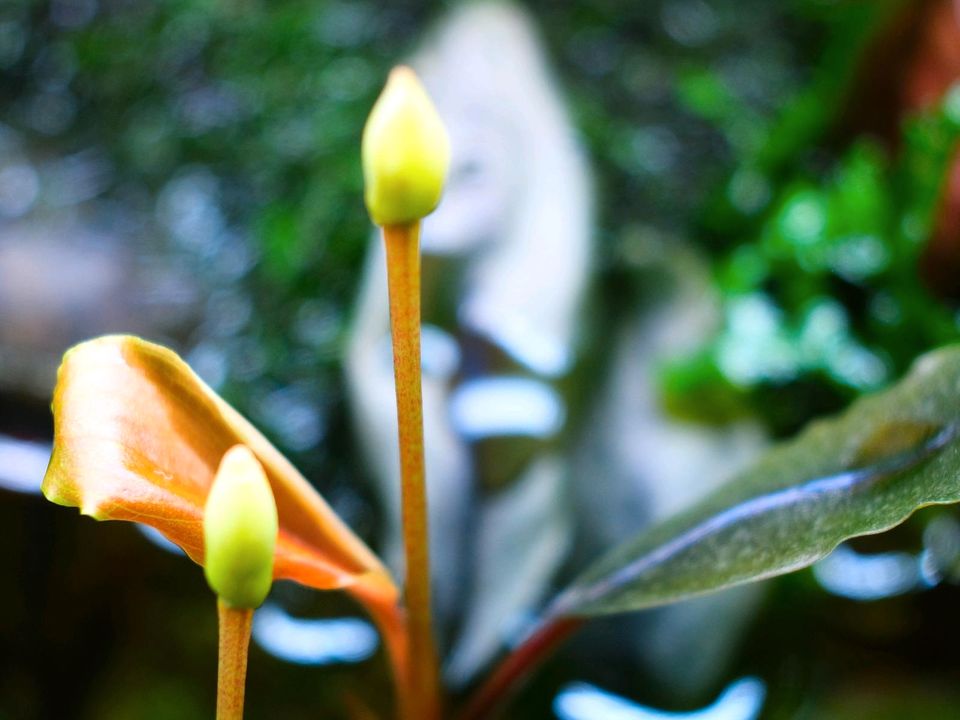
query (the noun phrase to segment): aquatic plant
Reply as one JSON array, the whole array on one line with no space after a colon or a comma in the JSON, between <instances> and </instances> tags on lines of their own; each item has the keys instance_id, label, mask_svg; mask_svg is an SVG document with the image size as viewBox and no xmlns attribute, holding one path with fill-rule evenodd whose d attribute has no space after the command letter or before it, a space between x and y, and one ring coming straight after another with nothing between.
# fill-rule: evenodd
<instances>
[{"instance_id":1,"label":"aquatic plant","mask_svg":"<svg viewBox=\"0 0 960 720\"><path fill-rule=\"evenodd\" d=\"M846 538L888 530L925 505L960 502L960 347L948 347L921 358L899 385L859 400L839 417L818 421L691 508L648 529L600 559L549 603L534 627L457 708L450 708L439 680L431 620L419 348L419 222L440 200L448 156L446 136L425 92L409 69L395 69L364 133L363 159L369 215L382 227L387 256L398 417L406 567L403 592L373 552L343 522L296 469L254 427L207 386L174 352L133 336L107 336L82 343L65 354L54 396L55 441L43 488L46 498L101 520L129 520L154 527L202 566L218 599L221 638L218 718L241 718L250 617L274 579L288 579L319 590L344 590L356 599L380 628L393 668L398 716L407 720L437 720L453 712L465 720L492 717L547 654L591 617L635 611L797 570L823 557Z\"/></svg>"}]
</instances>

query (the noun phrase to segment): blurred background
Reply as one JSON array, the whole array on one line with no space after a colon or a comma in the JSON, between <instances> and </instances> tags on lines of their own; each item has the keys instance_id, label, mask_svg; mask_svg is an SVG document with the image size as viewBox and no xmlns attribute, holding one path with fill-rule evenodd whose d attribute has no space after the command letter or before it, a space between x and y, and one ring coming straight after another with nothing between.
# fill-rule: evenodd
<instances>
[{"instance_id":1,"label":"blurred background","mask_svg":"<svg viewBox=\"0 0 960 720\"><path fill-rule=\"evenodd\" d=\"M363 122L392 64L414 64L450 128L454 163L446 198L424 227L424 384L437 609L448 685L463 693L528 626L545 601L599 553L707 493L775 441L901 376L917 355L960 337L960 8L951 0L695 0L431 3L306 0L5 0L0 6L0 567L0 718L205 718L213 714L216 653L215 606L198 568L152 533L124 524L97 524L38 495L52 436L49 402L60 356L70 344L106 332L131 332L171 346L286 453L357 532L396 566L398 551L392 389L382 252L363 209L358 144ZM954 509L926 509L893 532L845 545L809 571L657 611L594 622L547 664L514 705L510 717L578 719L952 718L959 706L960 519ZM249 718L350 717L357 696L385 712L390 690L376 636L348 599L279 584L257 619L248 690Z\"/></svg>"}]
</instances>

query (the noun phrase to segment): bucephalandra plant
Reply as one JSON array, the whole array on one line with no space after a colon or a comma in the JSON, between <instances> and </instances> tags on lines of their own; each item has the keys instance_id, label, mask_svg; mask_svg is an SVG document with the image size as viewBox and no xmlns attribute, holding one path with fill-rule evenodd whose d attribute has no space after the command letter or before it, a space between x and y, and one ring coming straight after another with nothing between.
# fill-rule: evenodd
<instances>
[{"instance_id":1,"label":"bucephalandra plant","mask_svg":"<svg viewBox=\"0 0 960 720\"><path fill-rule=\"evenodd\" d=\"M266 599L272 584L275 545L278 531L277 509L270 486L262 467L252 452L245 445L236 445L225 454L216 474L205 504L203 521L205 558L204 572L210 586L217 596L220 640L219 648L217 708L217 720L235 720L242 718L246 667L253 612Z\"/></svg>"},{"instance_id":2,"label":"bucephalandra plant","mask_svg":"<svg viewBox=\"0 0 960 720\"><path fill-rule=\"evenodd\" d=\"M373 221L382 227L386 250L400 454L402 514L406 577L404 592L409 620L410 676L413 717L434 720L440 717L438 668L431 618L429 542L423 435L420 334L420 220L438 206L449 165L449 144L445 129L428 95L411 69L400 67L394 69L368 120L363 134L362 153L367 207Z\"/></svg>"},{"instance_id":3,"label":"bucephalandra plant","mask_svg":"<svg viewBox=\"0 0 960 720\"><path fill-rule=\"evenodd\" d=\"M106 336L80 344L65 354L54 395L54 450L41 488L50 501L75 507L97 519L125 520L149 524L182 548L193 561L204 564L204 507L225 454L239 444L251 450L266 476L276 505L278 527L273 555L273 578L292 580L320 590L343 589L361 603L379 628L394 668L401 707L406 705L407 634L397 586L375 555L343 523L295 468L249 423L202 382L174 352L131 336Z\"/></svg>"},{"instance_id":4,"label":"bucephalandra plant","mask_svg":"<svg viewBox=\"0 0 960 720\"><path fill-rule=\"evenodd\" d=\"M153 526L200 564L217 599L220 627L217 715L223 720L241 718L251 617L278 578L321 590L345 590L360 604L380 630L394 675L396 715L403 720L435 720L457 714L464 720L493 717L533 668L568 635L592 616L638 610L803 568L825 555L845 539L894 527L921 506L960 502L960 347L946 348L923 358L903 381L882 393L860 399L839 417L818 422L795 439L777 447L702 502L638 535L596 562L551 602L536 625L452 714L441 687L430 613L430 577L420 377L420 222L440 201L450 153L445 130L426 93L410 69L395 69L365 128L362 147L367 209L382 230L386 249L400 447L401 493L406 562L403 594L380 560L336 515L310 484L250 423L219 397L174 352L132 336L106 336L79 344L64 355L53 397L54 449L42 488L47 498L100 520L128 520Z\"/></svg>"}]
</instances>

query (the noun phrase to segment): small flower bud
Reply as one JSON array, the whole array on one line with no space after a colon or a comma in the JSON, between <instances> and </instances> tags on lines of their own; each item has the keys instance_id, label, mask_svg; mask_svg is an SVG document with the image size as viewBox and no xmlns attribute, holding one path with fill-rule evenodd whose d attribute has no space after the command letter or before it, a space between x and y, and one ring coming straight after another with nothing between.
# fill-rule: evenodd
<instances>
[{"instance_id":1,"label":"small flower bud","mask_svg":"<svg viewBox=\"0 0 960 720\"><path fill-rule=\"evenodd\" d=\"M204 515L205 573L209 585L224 603L233 608L255 608L263 603L271 587L275 547L278 531L278 515L270 484L258 460L246 446L236 445L224 455L207 498Z\"/></svg>"},{"instance_id":2,"label":"small flower bud","mask_svg":"<svg viewBox=\"0 0 960 720\"><path fill-rule=\"evenodd\" d=\"M373 108L365 126L362 143L362 160L365 184L365 200L372 220L379 225L396 225L414 222L429 214L439 204L449 165L449 142L446 130L431 100L412 69L400 66L392 71L385 87Z\"/></svg>"}]
</instances>

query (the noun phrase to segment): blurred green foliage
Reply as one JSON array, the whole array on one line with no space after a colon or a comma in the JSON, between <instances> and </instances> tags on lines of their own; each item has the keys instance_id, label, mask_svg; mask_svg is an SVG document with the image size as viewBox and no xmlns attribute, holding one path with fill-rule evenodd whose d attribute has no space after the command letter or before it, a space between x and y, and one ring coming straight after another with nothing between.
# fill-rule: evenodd
<instances>
[{"instance_id":1,"label":"blurred green foliage","mask_svg":"<svg viewBox=\"0 0 960 720\"><path fill-rule=\"evenodd\" d=\"M952 93L938 110L908 122L898 157L892 161L886 151L867 138L857 142L818 177L799 176L779 187L754 237L725 254L716 268L716 280L723 294L724 325L717 336L699 355L681 360L664 370L665 390L680 410L725 419L733 412L759 412L779 432L792 431L822 410L835 408L860 392L875 389L903 373L921 349L939 346L958 337L958 326L951 307L930 292L919 271L921 253L932 233L944 181L960 134L959 93ZM702 391L717 398L706 406L684 407ZM791 389L818 387L806 401ZM736 189L742 178L735 176L729 188ZM793 400L780 403L786 393Z\"/></svg>"},{"instance_id":2,"label":"blurred green foliage","mask_svg":"<svg viewBox=\"0 0 960 720\"><path fill-rule=\"evenodd\" d=\"M793 431L806 420L898 375L917 353L956 336L953 310L931 297L914 269L930 229L949 154L957 138L957 97L949 96L940 109L906 123L897 155L866 137L839 149L830 137L866 47L904 3L836 3L802 0L780 6L749 0L742 3L669 3L626 10L617 4L531 4L571 94L575 114L597 167L600 212L601 300L615 318L633 307L622 299L642 293L637 247L685 236L718 254L717 284L724 295L724 328L702 353L664 369L664 390L670 405L683 415L716 420L758 410L778 434ZM312 422L324 430L340 427L339 355L369 227L361 202L358 143L362 122L388 68L406 53L440 7L405 1L385 7L363 2L183 0L164 4L15 1L0 11L5 29L24 32L24 47L0 48L0 118L47 150L67 154L93 145L108 152L115 172L108 196L160 220L152 231L168 238L213 299L195 336L184 342L216 348L213 376L222 391L319 476L337 474L319 431L298 440L290 424L291 399L324 409ZM238 273L217 272L225 251L248 256ZM219 314L235 313L245 303L250 319L234 327Z\"/></svg>"},{"instance_id":3,"label":"blurred green foliage","mask_svg":"<svg viewBox=\"0 0 960 720\"><path fill-rule=\"evenodd\" d=\"M188 337L161 338L184 350L202 375L269 434L326 492L356 499L356 469L342 462L349 440L339 372L340 353L370 229L362 203L358 144L363 122L389 67L407 54L444 5L408 1L392 3L298 0L270 3L241 0L181 0L169 3L15 0L0 8L9 48L0 47L0 118L41 152L68 155L93 147L107 156L113 174L98 203L135 213L143 236L154 238L179 260L182 274L196 279L202 293L198 326ZM636 244L699 236L694 222L716 184L803 83L822 31L820 22L762 0L712 4L664 2L656 5L530 3L595 165L600 205L598 302L610 310L592 331L601 345L617 319L631 313L644 290ZM360 531L369 535L377 524L353 504ZM725 111L715 127L700 115L714 104Z\"/></svg>"},{"instance_id":4,"label":"blurred green foliage","mask_svg":"<svg viewBox=\"0 0 960 720\"><path fill-rule=\"evenodd\" d=\"M342 410L339 374L340 349L370 227L362 202L359 143L363 122L390 66L403 56L426 24L429 9L419 3L322 2L298 0L276 3L188 0L166 3L106 2L101 4L22 0L0 7L0 19L25 34L26 46L0 70L0 118L44 151L68 155L92 146L107 154L114 174L103 198L146 218L140 234L157 239L201 289L199 324L189 336L166 339L184 350L202 374L291 454L308 474L330 489L343 479L347 424L337 421ZM371 531L370 513L358 512L351 520L365 521ZM50 108L61 108L62 122L53 122Z\"/></svg>"},{"instance_id":5,"label":"blurred green foliage","mask_svg":"<svg viewBox=\"0 0 960 720\"><path fill-rule=\"evenodd\" d=\"M895 150L871 135L856 135L838 146L834 136L869 41L898 19L904 5L897 3L851 4L835 9L823 59L811 83L789 100L775 123L756 123L753 147L744 151L699 218L702 237L711 239L718 255L714 278L722 296L723 323L715 338L697 354L667 365L661 374L666 402L680 415L720 422L745 414L760 415L777 434L792 434L811 418L840 408L857 394L877 388L900 376L919 353L958 338L957 307L933 293L921 270L922 255L933 234L960 136L960 86L954 86L938 106L904 119ZM690 75L682 87L684 101L721 128L726 117L745 117L735 99L726 96L709 74ZM726 108L711 116L710 107Z\"/></svg>"}]
</instances>

